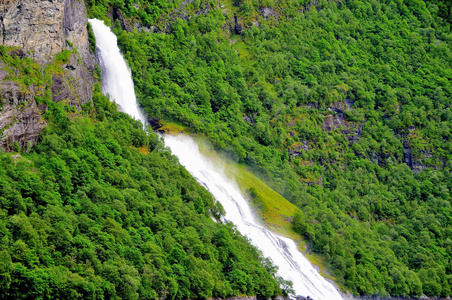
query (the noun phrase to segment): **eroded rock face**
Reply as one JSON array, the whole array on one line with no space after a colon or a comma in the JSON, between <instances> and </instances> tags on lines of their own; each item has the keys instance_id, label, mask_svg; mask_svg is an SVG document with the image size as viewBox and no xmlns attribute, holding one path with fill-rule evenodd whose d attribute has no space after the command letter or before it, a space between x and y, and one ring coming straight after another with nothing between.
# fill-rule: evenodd
<instances>
[{"instance_id":1,"label":"eroded rock face","mask_svg":"<svg viewBox=\"0 0 452 300\"><path fill-rule=\"evenodd\" d=\"M22 59L26 56L33 59L44 68L48 64L52 62L55 55L65 50L73 51L67 64L62 66L62 70L52 77L53 85L51 89L53 102L58 102L62 101L79 109L85 103L91 101L94 80L93 76L95 61L95 57L89 50L86 8L83 0L0 0L0 44L10 47L17 47L20 49L10 52ZM35 100L35 94L43 93L32 86L25 86L13 81L9 81L7 69L0 58L0 146L7 151L12 151L16 141L22 149L27 149L37 141L40 134L47 124L41 115L46 109L45 105L38 107Z\"/></svg>"},{"instance_id":2,"label":"eroded rock face","mask_svg":"<svg viewBox=\"0 0 452 300\"><path fill-rule=\"evenodd\" d=\"M93 70L89 70L85 65L78 62L78 55L74 52L70 57L70 58L67 64L63 65L64 73L52 77L53 84L52 89L52 98L55 103L64 100L69 104L79 109L81 105L91 101L92 97L93 84L94 80L92 74Z\"/></svg>"},{"instance_id":3,"label":"eroded rock face","mask_svg":"<svg viewBox=\"0 0 452 300\"><path fill-rule=\"evenodd\" d=\"M85 5L83 0L4 0L0 2L0 30L3 34L0 35L0 44L7 46L17 46L28 52L29 56L34 58L41 62L46 62L56 54L64 50L71 49L71 44L76 47L81 56L84 63L88 68L94 66L94 61L89 51L86 10Z\"/></svg>"},{"instance_id":4,"label":"eroded rock face","mask_svg":"<svg viewBox=\"0 0 452 300\"><path fill-rule=\"evenodd\" d=\"M62 20L64 16L64 0L54 1L26 0L10 0L0 2L0 29L3 34L0 37L0 43L6 46L17 46L27 51L32 51L34 57L41 59L45 57L50 57L55 54L62 51L64 46L64 40L62 28L62 22L57 22L57 20Z\"/></svg>"},{"instance_id":5,"label":"eroded rock face","mask_svg":"<svg viewBox=\"0 0 452 300\"><path fill-rule=\"evenodd\" d=\"M0 129L3 129L2 137L0 140L0 146L7 151L14 151L15 141L21 149L27 149L33 145L38 139L39 135L48 123L41 117L41 111L37 106L34 97L34 91L25 89L16 82L6 81L0 83L0 96L3 101L2 110L0 117Z\"/></svg>"}]
</instances>

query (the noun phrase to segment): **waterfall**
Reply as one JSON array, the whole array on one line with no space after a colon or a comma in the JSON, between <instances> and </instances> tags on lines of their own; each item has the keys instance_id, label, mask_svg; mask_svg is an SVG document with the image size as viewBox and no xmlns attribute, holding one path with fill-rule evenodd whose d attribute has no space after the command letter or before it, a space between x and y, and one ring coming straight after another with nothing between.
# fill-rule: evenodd
<instances>
[{"instance_id":1,"label":"waterfall","mask_svg":"<svg viewBox=\"0 0 452 300\"><path fill-rule=\"evenodd\" d=\"M249 238L252 244L262 251L265 257L270 257L279 268L278 275L293 282L294 291L298 295L309 296L316 300L336 300L341 299L340 294L332 284L325 280L306 258L302 254L293 240L273 233L260 225L255 218L249 205L236 184L228 179L219 168L206 157L201 154L196 143L191 137L166 135L164 139L165 145L171 149L172 153L178 157L180 162L222 205L226 212L225 218L233 223L241 233Z\"/></svg>"},{"instance_id":2,"label":"waterfall","mask_svg":"<svg viewBox=\"0 0 452 300\"><path fill-rule=\"evenodd\" d=\"M342 298L333 285L323 278L297 248L295 242L289 239L275 234L260 225L254 217L250 207L237 186L232 182L211 162L199 152L198 146L192 138L185 136L164 136L165 143L178 158L181 164L204 186L210 191L217 201L222 204L226 212L225 218L235 224L239 231L250 239L251 243L263 252L264 256L271 258L274 263L279 268L278 275L292 282L296 295L309 296L316 300L337 300ZM102 21L96 20L90 20L96 38L102 71L104 93L109 94L112 100L118 103L123 111L144 122L146 122L137 105L130 71L121 55L116 43L116 37Z\"/></svg>"},{"instance_id":3,"label":"waterfall","mask_svg":"<svg viewBox=\"0 0 452 300\"><path fill-rule=\"evenodd\" d=\"M105 25L103 21L95 19L90 19L89 21L92 27L96 39L97 53L102 73L102 87L104 94L109 95L111 100L119 105L120 110L128 114L134 118L141 121L143 125L147 123L145 116L138 107L134 90L134 85L131 74L131 70L127 65L117 45L117 39L114 33Z\"/></svg>"}]
</instances>

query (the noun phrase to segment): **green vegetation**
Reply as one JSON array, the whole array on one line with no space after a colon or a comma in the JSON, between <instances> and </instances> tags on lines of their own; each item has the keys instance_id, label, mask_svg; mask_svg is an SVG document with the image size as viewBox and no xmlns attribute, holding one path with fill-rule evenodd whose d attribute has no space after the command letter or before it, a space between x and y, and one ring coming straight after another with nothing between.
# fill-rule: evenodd
<instances>
[{"instance_id":1,"label":"green vegetation","mask_svg":"<svg viewBox=\"0 0 452 300\"><path fill-rule=\"evenodd\" d=\"M306 251L306 244L301 234L295 231L292 225L292 218L299 209L294 205L277 193L261 180L248 170L247 165L239 164L221 155L210 147L209 143L203 138L197 137L197 142L200 147L201 152L210 159L224 171L227 177L235 181L243 193L247 195L255 212L263 221L267 227L276 233L290 238L299 243L298 247L310 260L315 265L320 268L323 275L333 280L337 279L325 272L325 259L318 254Z\"/></svg>"},{"instance_id":2,"label":"green vegetation","mask_svg":"<svg viewBox=\"0 0 452 300\"><path fill-rule=\"evenodd\" d=\"M94 34L92 27L90 23L87 23L88 37L89 45L89 49L91 53L96 53L96 42Z\"/></svg>"},{"instance_id":3,"label":"green vegetation","mask_svg":"<svg viewBox=\"0 0 452 300\"><path fill-rule=\"evenodd\" d=\"M222 208L178 163L155 134L143 131L141 124L122 112L101 93L99 85L94 89L93 106L87 103L74 121L65 111L73 111L62 101L57 103L51 102L47 78L49 70L58 71L59 59L45 70L27 58L12 57L4 50L1 59L9 69L14 70L11 80L21 80L25 88L32 84L41 86L43 96L36 100L47 105L45 117L49 125L42 134L40 144L28 152L16 153L21 150L16 143L15 153L0 153L0 299L202 299L214 297L221 298L246 294L268 298L282 293L275 277L276 268L240 235L231 224L223 224L213 221L221 216ZM57 58L64 61L71 53L63 51Z\"/></svg>"},{"instance_id":4,"label":"green vegetation","mask_svg":"<svg viewBox=\"0 0 452 300\"><path fill-rule=\"evenodd\" d=\"M297 210L297 207L288 201L272 189L256 176L248 170L247 166L243 164L238 164L230 159L221 155L213 149L208 141L204 138L197 136L196 140L201 152L216 165L223 170L226 176L236 182L241 191L248 196L255 211L268 227L280 234L291 238L295 240L301 240L301 236L293 230L290 220ZM167 129L167 123L161 127Z\"/></svg>"},{"instance_id":5,"label":"green vegetation","mask_svg":"<svg viewBox=\"0 0 452 300\"><path fill-rule=\"evenodd\" d=\"M411 295L450 296L452 283L452 209L451 205L452 119L452 35L450 29L450 1L390 0L315 1L317 5L310 5L311 1L236 1L224 0L217 3L196 1L184 6L181 1L127 1L94 1L88 1L90 15L103 18L111 7L121 10L130 23L139 22L147 26L154 25L167 33L125 32L118 21L113 23L119 44L132 69L139 101L150 117L178 123L204 135L220 150L247 166L275 190L302 210L294 215L293 228L305 237L312 250L322 256L340 285L355 294L407 296ZM266 7L266 19L261 12Z\"/></svg>"}]
</instances>

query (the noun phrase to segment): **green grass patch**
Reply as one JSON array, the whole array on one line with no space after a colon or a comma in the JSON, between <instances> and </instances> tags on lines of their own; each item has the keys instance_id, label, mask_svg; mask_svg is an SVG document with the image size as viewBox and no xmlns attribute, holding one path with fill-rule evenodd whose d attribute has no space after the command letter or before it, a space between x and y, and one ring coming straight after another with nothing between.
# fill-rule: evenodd
<instances>
[{"instance_id":1,"label":"green grass patch","mask_svg":"<svg viewBox=\"0 0 452 300\"><path fill-rule=\"evenodd\" d=\"M251 204L257 209L260 216L265 222L268 227L279 233L297 240L302 238L292 230L290 220L297 209L293 204L288 201L268 186L248 170L246 165L236 165L227 169L227 173L231 174L232 176L237 182L242 191L247 193Z\"/></svg>"},{"instance_id":2,"label":"green grass patch","mask_svg":"<svg viewBox=\"0 0 452 300\"><path fill-rule=\"evenodd\" d=\"M177 123L171 122L165 122L167 123L163 123L163 126L159 129L163 130L166 134L173 134L186 133L190 132L189 128L183 125Z\"/></svg>"},{"instance_id":3,"label":"green grass patch","mask_svg":"<svg viewBox=\"0 0 452 300\"><path fill-rule=\"evenodd\" d=\"M326 271L326 264L321 256L314 253L306 254L307 248L304 238L292 229L291 219L298 208L278 193L271 188L249 170L248 166L234 162L234 161L219 154L213 150L209 142L203 137L198 136L194 137L198 144L201 152L217 165L224 170L225 175L236 182L242 193L248 196L248 200L262 222L267 228L276 233L294 240L298 245L299 250L309 259L312 264L320 268L322 275L334 281L336 279Z\"/></svg>"},{"instance_id":4,"label":"green grass patch","mask_svg":"<svg viewBox=\"0 0 452 300\"><path fill-rule=\"evenodd\" d=\"M200 151L220 168L224 170L225 175L229 178L235 181L243 194L247 195L250 204L261 219L264 221L268 228L277 233L293 239L300 242L303 238L291 228L291 219L298 208L272 189L255 175L247 169L247 165L239 164L228 158L223 156L212 149L211 144L203 137L195 135L195 139L199 146Z\"/></svg>"}]
</instances>

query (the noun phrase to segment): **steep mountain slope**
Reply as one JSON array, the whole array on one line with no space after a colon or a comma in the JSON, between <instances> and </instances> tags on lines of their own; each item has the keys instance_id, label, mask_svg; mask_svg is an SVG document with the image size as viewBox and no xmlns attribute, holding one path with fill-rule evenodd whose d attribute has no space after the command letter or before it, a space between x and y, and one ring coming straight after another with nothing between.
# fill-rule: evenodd
<instances>
[{"instance_id":1,"label":"steep mountain slope","mask_svg":"<svg viewBox=\"0 0 452 300\"><path fill-rule=\"evenodd\" d=\"M122 48L132 68L140 103L152 119L155 129L166 121L175 121L207 136L216 147L240 162L247 164L275 189L303 211L294 216L293 227L307 239L312 251L322 254L340 285L356 294L447 296L451 294L452 276L452 257L451 156L452 38L449 25L441 16L447 16L447 6L416 0L384 1L355 1L252 1L190 2L182 1L88 2L89 14L99 17L110 15Z\"/></svg>"},{"instance_id":2,"label":"steep mountain slope","mask_svg":"<svg viewBox=\"0 0 452 300\"><path fill-rule=\"evenodd\" d=\"M123 113L101 93L90 49L96 49L90 41L83 1L17 1L1 1L0 11L3 40L0 46L1 88L0 126L2 137L0 162L0 299L107 299L220 298L244 295L269 298L283 293L275 276L275 267L229 224L219 222L222 210L209 193L196 182L164 147L155 134L144 131L141 124Z\"/></svg>"}]
</instances>

